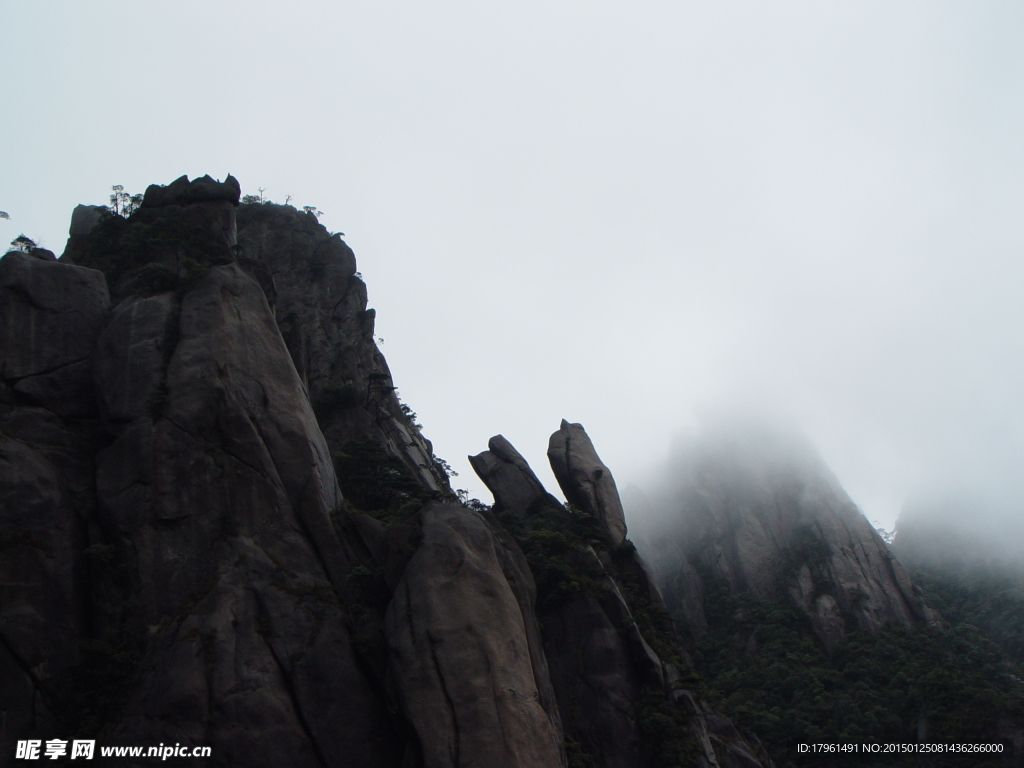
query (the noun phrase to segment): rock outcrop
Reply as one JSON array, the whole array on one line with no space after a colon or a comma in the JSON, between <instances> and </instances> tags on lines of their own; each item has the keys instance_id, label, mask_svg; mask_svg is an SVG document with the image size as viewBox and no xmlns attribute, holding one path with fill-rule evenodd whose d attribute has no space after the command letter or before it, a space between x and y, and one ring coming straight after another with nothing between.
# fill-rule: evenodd
<instances>
[{"instance_id":1,"label":"rock outcrop","mask_svg":"<svg viewBox=\"0 0 1024 768\"><path fill-rule=\"evenodd\" d=\"M641 765L637 693L653 685L667 699L663 668L632 615L630 555L620 546L614 563L607 538L572 555L599 590L570 604L538 603L534 573L515 538L491 512L457 505L443 467L401 403L373 336L373 318L351 249L308 214L272 204L241 205L237 182L182 178L165 187L151 187L129 220L95 206L76 209L65 255L10 253L0 261L0 653L1 765L9 764L18 738L98 738L100 744L209 746L211 765L407 768L568 765L566 719L601 765ZM496 511L521 520L557 504L506 440L491 441L491 482L503 487Z\"/></svg>"},{"instance_id":2,"label":"rock outcrop","mask_svg":"<svg viewBox=\"0 0 1024 768\"><path fill-rule=\"evenodd\" d=\"M501 435L490 438L487 451L469 458L472 465L494 496L496 514L503 515L523 543L533 568L545 578L538 612L546 658L567 742L573 745L578 760L589 760L602 768L638 768L650 764L661 745L675 738L689 739L686 754L670 757L708 766L758 766L771 764L760 748L750 746L728 721L682 687L677 664L689 665L684 652L672 641L661 596L648 569L625 536L625 522L614 479L598 457L582 425L565 423L552 436L548 455L566 498L575 499L576 512L564 507L545 489L519 452ZM645 632L669 653L676 664L662 661L645 636ZM571 536L570 529L592 523L589 536ZM728 736L715 735L710 724L733 728ZM660 732L644 731L642 724L659 723Z\"/></svg>"},{"instance_id":3,"label":"rock outcrop","mask_svg":"<svg viewBox=\"0 0 1024 768\"><path fill-rule=\"evenodd\" d=\"M175 205L186 206L194 203L224 201L235 205L239 203L241 191L239 181L229 174L223 182L219 182L207 175L190 181L188 177L183 175L167 186L154 184L148 187L144 195L141 208L155 208Z\"/></svg>"},{"instance_id":4,"label":"rock outcrop","mask_svg":"<svg viewBox=\"0 0 1024 768\"><path fill-rule=\"evenodd\" d=\"M140 209L127 220L95 207L77 208L63 259L11 252L0 261L0 589L0 707L6 714L0 765L9 764L15 739L97 737L104 743L210 745L216 765L433 766L432 740L463 744L459 765L473 765L469 743L495 743L511 764L535 748L538 766L562 764L562 736L532 606L532 581L522 556L495 542L483 568L467 574L462 589L485 585L501 594L501 625L467 612L500 677L468 676L458 685L466 698L501 714L487 729L417 733L424 705L401 664L390 662L383 613L397 586L408 595L404 569L419 545L418 529L433 542L433 516L408 505L406 525L383 524L344 501L333 456L354 440L369 440L402 461L423 498L450 494L443 469L403 410L373 339L373 316L350 249L311 217L284 206L243 206L242 238L237 235L238 182L182 178L167 187L150 187ZM431 613L422 592L410 607L416 633L436 634L451 616ZM445 526L466 531L482 524L479 512L446 506ZM518 666L508 664L508 637L519 637ZM530 741L539 723L549 729L546 743ZM414 569L432 561L426 553L412 560ZM442 663L459 673L457 655Z\"/></svg>"},{"instance_id":5,"label":"rock outcrop","mask_svg":"<svg viewBox=\"0 0 1024 768\"><path fill-rule=\"evenodd\" d=\"M275 318L332 453L350 441L369 434L402 459L424 487L443 492L450 491L447 476L434 460L432 447L404 412L387 365L374 340L375 311L367 308L367 289L356 269L355 255L338 234L328 233L312 213L299 212L287 205L241 205L238 214L238 237L243 267L259 269L263 284L273 285Z\"/></svg>"},{"instance_id":6,"label":"rock outcrop","mask_svg":"<svg viewBox=\"0 0 1024 768\"><path fill-rule=\"evenodd\" d=\"M468 457L472 467L494 496L493 512L511 511L521 518L526 518L530 512L543 507L560 506L558 501L546 491L526 461L503 435L496 435L489 440L487 451Z\"/></svg>"},{"instance_id":7,"label":"rock outcrop","mask_svg":"<svg viewBox=\"0 0 1024 768\"><path fill-rule=\"evenodd\" d=\"M699 637L707 623L703 607L708 579L717 579L734 592L749 592L765 600L788 600L808 617L816 635L827 648L835 646L852 626L871 633L892 622L908 625L935 623L935 614L921 601L907 573L810 445L769 434L731 434L726 438L695 445L673 470L675 484L654 507L661 507L661 520L644 533L670 609L683 616L688 633Z\"/></svg>"},{"instance_id":8,"label":"rock outcrop","mask_svg":"<svg viewBox=\"0 0 1024 768\"><path fill-rule=\"evenodd\" d=\"M572 424L562 419L560 429L551 435L547 452L552 470L568 501L576 507L593 515L599 520L613 546L624 542L626 535L625 517L616 486L610 471L599 458L588 435L580 424Z\"/></svg>"},{"instance_id":9,"label":"rock outcrop","mask_svg":"<svg viewBox=\"0 0 1024 768\"><path fill-rule=\"evenodd\" d=\"M31 254L12 252L0 260L0 379L27 401L45 408L60 416L85 416L93 409L89 360L98 335L105 321L110 302L105 280L100 272L35 257Z\"/></svg>"}]
</instances>

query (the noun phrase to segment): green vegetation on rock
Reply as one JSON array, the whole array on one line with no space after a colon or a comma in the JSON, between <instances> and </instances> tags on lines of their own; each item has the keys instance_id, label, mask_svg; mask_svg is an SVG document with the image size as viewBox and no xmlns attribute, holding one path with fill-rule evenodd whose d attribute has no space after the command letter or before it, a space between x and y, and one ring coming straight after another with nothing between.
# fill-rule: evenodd
<instances>
[{"instance_id":1,"label":"green vegetation on rock","mask_svg":"<svg viewBox=\"0 0 1024 768\"><path fill-rule=\"evenodd\" d=\"M786 604L761 600L747 593L733 594L725 583L705 579L705 607L709 628L691 648L696 670L704 678L707 693L739 727L757 734L779 767L829 764L819 755L798 755L796 743L831 742L911 743L921 741L991 743L999 740L1001 723L1024 723L1024 685L1017 678L1024 676L1000 648L965 623L946 630L891 626L875 635L852 631L829 655L816 640L805 617ZM862 754L855 759L844 755L842 765L873 766L891 765L882 755L877 761ZM956 766L992 765L991 758L957 758ZM899 764L916 765L914 758Z\"/></svg>"},{"instance_id":2,"label":"green vegetation on rock","mask_svg":"<svg viewBox=\"0 0 1024 768\"><path fill-rule=\"evenodd\" d=\"M601 588L600 582L601 572L592 559L582 555L580 551L590 547L608 547L596 518L570 506L564 507L543 506L524 519L509 511L497 513L498 519L514 536L525 554L537 586L537 616L562 605L581 591L596 595Z\"/></svg>"},{"instance_id":3,"label":"green vegetation on rock","mask_svg":"<svg viewBox=\"0 0 1024 768\"><path fill-rule=\"evenodd\" d=\"M343 495L350 505L387 523L402 522L426 501L438 495L423 488L400 458L390 453L378 442L371 438L363 438L350 442L334 456L335 469Z\"/></svg>"},{"instance_id":4,"label":"green vegetation on rock","mask_svg":"<svg viewBox=\"0 0 1024 768\"><path fill-rule=\"evenodd\" d=\"M920 587L927 603L939 611L947 621L954 625L966 624L975 627L979 633L997 645L1018 664L1024 665L1024 571L1007 565L990 564L939 567L922 565L910 569L914 583Z\"/></svg>"},{"instance_id":5,"label":"green vegetation on rock","mask_svg":"<svg viewBox=\"0 0 1024 768\"><path fill-rule=\"evenodd\" d=\"M553 506L542 501L539 507L531 510L525 519L511 511L499 512L496 516L513 535L524 552L537 586L536 610L539 621L584 593L600 600L609 587L605 584L605 575L612 575L643 637L663 661L686 667L685 653L676 641L668 614L653 605L641 582L634 546L627 540L613 548L596 517L572 506ZM652 768L666 768L694 764L699 747L689 712L673 703L660 686L645 686L634 703L637 732L641 738L638 745L646 765ZM566 751L570 768L587 768L596 764L594 759L578 741L567 734ZM697 682L690 672L685 672L687 684ZM602 564L602 554L611 564Z\"/></svg>"}]
</instances>

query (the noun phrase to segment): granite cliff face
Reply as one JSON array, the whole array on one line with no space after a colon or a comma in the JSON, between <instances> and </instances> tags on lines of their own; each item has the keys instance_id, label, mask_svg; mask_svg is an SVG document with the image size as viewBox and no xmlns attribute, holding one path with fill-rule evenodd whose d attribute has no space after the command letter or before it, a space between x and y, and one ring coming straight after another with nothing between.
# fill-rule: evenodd
<instances>
[{"instance_id":1,"label":"granite cliff face","mask_svg":"<svg viewBox=\"0 0 1024 768\"><path fill-rule=\"evenodd\" d=\"M389 371L373 340L373 318L351 249L308 214L275 204L239 205L238 182L182 178L165 187L150 186L140 209L127 220L87 205L75 210L66 254L57 262L49 252L11 253L0 259L0 568L0 765L12 764L16 739L97 738L103 744L211 746L209 765L430 768L677 765L754 766L770 764L754 743L686 689L686 659L672 651L657 589L630 543L614 483L580 426L562 423L549 452L564 493L579 509L567 509L546 492L514 448L498 437L474 463L497 498L494 511L458 504L441 463L399 402Z\"/></svg>"},{"instance_id":2,"label":"granite cliff face","mask_svg":"<svg viewBox=\"0 0 1024 768\"><path fill-rule=\"evenodd\" d=\"M750 592L761 599L789 601L808 618L815 634L827 649L836 645L852 627L871 633L892 622L906 626L935 624L936 616L922 601L905 570L809 444L757 429L725 432L721 436L694 444L677 460L672 485L654 504L661 509L643 535L672 611L682 617L690 636L699 637L707 627L704 602L709 579L725 584L731 592Z\"/></svg>"},{"instance_id":3,"label":"granite cliff face","mask_svg":"<svg viewBox=\"0 0 1024 768\"><path fill-rule=\"evenodd\" d=\"M682 759L697 765L754 766L771 764L754 738L741 736L730 722L685 688L683 674L691 681L689 661L675 641L662 597L647 567L626 535L625 518L615 483L582 425L563 422L549 440L548 459L565 497L578 506L566 508L547 492L519 452L501 434L491 438L487 450L469 460L495 498L494 510L521 542L542 586L539 610L542 642L566 738L598 766L629 768L658 764L661 749L671 765ZM672 731L650 726L658 718L685 723L678 731L690 740L684 749L672 754Z\"/></svg>"}]
</instances>

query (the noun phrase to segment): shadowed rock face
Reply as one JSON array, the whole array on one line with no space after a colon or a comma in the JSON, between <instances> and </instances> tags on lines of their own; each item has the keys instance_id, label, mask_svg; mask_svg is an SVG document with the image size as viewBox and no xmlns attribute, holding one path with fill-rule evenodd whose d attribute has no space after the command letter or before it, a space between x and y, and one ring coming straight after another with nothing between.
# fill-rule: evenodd
<instances>
[{"instance_id":1,"label":"shadowed rock face","mask_svg":"<svg viewBox=\"0 0 1024 768\"><path fill-rule=\"evenodd\" d=\"M100 735L100 743L210 745L215 765L405 768L448 765L565 765L562 729L535 613L533 575L513 538L489 515L446 503L407 509L405 523L381 522L349 506L340 494L332 454L354 440L372 440L402 460L425 497L449 494L446 475L403 410L373 339L373 316L350 249L310 217L283 206L243 206L240 229L236 222L237 185L204 179L148 189L142 208L126 221L94 208L78 209L64 262L33 254L10 254L0 261L0 698L5 720L0 765L8 765L17 739ZM111 309L105 274L117 284Z\"/></svg>"},{"instance_id":2,"label":"shadowed rock face","mask_svg":"<svg viewBox=\"0 0 1024 768\"><path fill-rule=\"evenodd\" d=\"M432 446L403 413L387 364L374 341L375 310L367 308L367 288L356 271L355 255L339 235L327 232L312 213L299 212L287 205L242 205L238 210L238 237L243 265L257 265L275 291L274 316L332 453L353 439L370 434L402 459L424 487L439 491L450 491L447 475L433 461Z\"/></svg>"},{"instance_id":3,"label":"shadowed rock face","mask_svg":"<svg viewBox=\"0 0 1024 768\"><path fill-rule=\"evenodd\" d=\"M517 547L507 548L493 532L487 520L461 507L434 503L423 509L423 541L412 558L388 608L385 629L400 697L419 737L426 765L447 768L481 766L540 768L564 764L561 729L538 639L532 604L532 579L520 585L528 599L521 603L507 578L501 561L512 559L521 579L528 573Z\"/></svg>"},{"instance_id":4,"label":"shadowed rock face","mask_svg":"<svg viewBox=\"0 0 1024 768\"><path fill-rule=\"evenodd\" d=\"M679 485L662 503L669 508L659 526L644 533L670 607L684 614L690 632L699 636L706 624L703 609L704 582L708 577L724 580L733 591L748 591L764 599L788 599L806 614L822 644L831 648L845 635L848 618L864 631L876 631L887 623L934 623L934 615L919 599L907 573L811 447L770 436L748 438L734 437L696 447L678 470Z\"/></svg>"},{"instance_id":5,"label":"shadowed rock face","mask_svg":"<svg viewBox=\"0 0 1024 768\"><path fill-rule=\"evenodd\" d=\"M226 764L336 765L345 751L360 765L385 760L395 748L383 697L355 658L341 598L347 573L356 564L339 539L329 515L341 501L328 450L260 285L236 264L214 268L180 301L172 294L127 299L117 307L99 342L94 368L111 443L97 454L97 524L129 574L119 584L131 612L106 616L109 625L136 627L148 637L136 688L110 732L125 741L209 744Z\"/></svg>"},{"instance_id":6,"label":"shadowed rock face","mask_svg":"<svg viewBox=\"0 0 1024 768\"><path fill-rule=\"evenodd\" d=\"M350 249L315 220L284 205L238 205L238 182L182 179L147 191L142 207L125 221L93 206L77 210L64 258L12 253L0 260L0 713L0 766L11 764L16 739L97 738L100 744L209 746L213 756L201 765L331 768L566 767L566 733L584 743L598 766L644 766L637 723L644 691L678 699L682 692L639 629L630 600L659 608L657 591L615 520L613 482L580 429L565 446L566 486L607 528L569 554L593 590L538 610L534 574L516 539L491 512L456 505L442 467L400 403L373 337L373 316ZM509 513L521 523L557 504L508 441L496 437L479 462ZM403 505L359 510L341 495L346 482L401 475ZM709 766L747 748L714 736L709 715L691 719ZM334 457L348 445L369 443L374 450Z\"/></svg>"},{"instance_id":7,"label":"shadowed rock face","mask_svg":"<svg viewBox=\"0 0 1024 768\"><path fill-rule=\"evenodd\" d=\"M101 272L38 258L14 251L0 260L0 379L28 401L62 416L85 416L94 410L89 360L98 335L105 322L110 303L106 283Z\"/></svg>"},{"instance_id":8,"label":"shadowed rock face","mask_svg":"<svg viewBox=\"0 0 1024 768\"><path fill-rule=\"evenodd\" d=\"M394 536L369 517L352 518L340 495L331 454L310 398L310 371L321 390L342 376L364 382L390 378L372 339L372 319L350 250L306 215L265 205L245 222L268 236L253 260L236 249L237 185L204 179L149 190L142 208L127 222L94 207L76 212L65 262L16 252L0 259L0 576L0 708L6 713L0 766L14 754L12 739L104 735L110 743L180 743L212 746L215 765L420 766L418 739L397 700L381 627L349 578L355 569L373 569L381 556L393 586L408 559L388 551ZM352 438L375 438L414 468L427 490L448 489L425 440L409 425L391 388L381 385L380 396L360 397L329 414L337 447ZM271 305L308 328L288 346ZM111 310L104 272L71 264L72 259L102 267L117 277L118 301ZM521 595L534 627L526 658L543 660L528 590ZM95 691L88 679L117 678L118 690ZM544 667L545 702L555 709ZM277 295L274 268L287 274ZM312 245L276 252L280 243ZM482 699L497 688L477 690Z\"/></svg>"},{"instance_id":9,"label":"shadowed rock face","mask_svg":"<svg viewBox=\"0 0 1024 768\"><path fill-rule=\"evenodd\" d=\"M50 689L75 665L89 618L84 593L86 523L82 516L91 507L96 407L89 362L110 304L102 273L16 252L0 258L0 709L5 713L6 735L27 732L55 734L57 710ZM1 745L0 765L15 754L7 741Z\"/></svg>"},{"instance_id":10,"label":"shadowed rock face","mask_svg":"<svg viewBox=\"0 0 1024 768\"><path fill-rule=\"evenodd\" d=\"M142 203L142 208L154 208L175 205L184 206L202 202L226 201L237 206L240 198L240 186L238 180L229 174L224 182L218 182L207 175L190 181L187 176L182 176L167 186L153 184L147 188Z\"/></svg>"}]
</instances>

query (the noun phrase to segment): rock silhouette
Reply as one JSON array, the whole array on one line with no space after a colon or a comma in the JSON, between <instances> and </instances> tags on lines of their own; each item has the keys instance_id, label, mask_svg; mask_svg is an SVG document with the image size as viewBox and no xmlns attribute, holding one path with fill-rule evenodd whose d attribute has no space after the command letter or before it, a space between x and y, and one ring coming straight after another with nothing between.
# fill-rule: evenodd
<instances>
[{"instance_id":1,"label":"rock silhouette","mask_svg":"<svg viewBox=\"0 0 1024 768\"><path fill-rule=\"evenodd\" d=\"M695 765L768 765L769 761L680 682L685 660L663 661L644 635L636 611L660 610L660 595L630 544L613 482L581 429L569 424L563 486L597 527L597 544L571 548L572 566L590 586L566 600L541 600L538 576L503 514L527 524L534 513L570 514L542 486L508 441L492 439L488 455L473 462L495 489L496 512L459 505L441 463L404 408L373 337L374 315L350 248L311 216L284 205L239 203L239 182L181 178L166 187L151 186L129 220L92 205L76 208L65 253L58 262L39 254L8 253L0 262L0 708L4 713L0 765L11 764L18 739L95 738L102 744L210 746L204 765L432 768L482 766L654 765L644 752L650 739L688 749ZM674 730L646 731L643 716L667 711ZM143 765L147 759L118 758L118 765Z\"/></svg>"}]
</instances>

